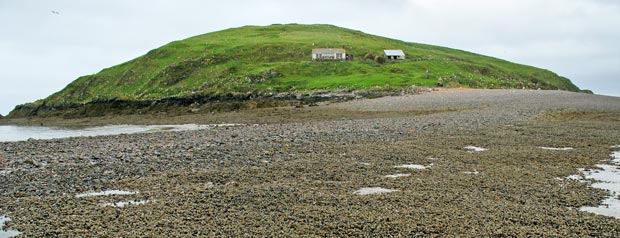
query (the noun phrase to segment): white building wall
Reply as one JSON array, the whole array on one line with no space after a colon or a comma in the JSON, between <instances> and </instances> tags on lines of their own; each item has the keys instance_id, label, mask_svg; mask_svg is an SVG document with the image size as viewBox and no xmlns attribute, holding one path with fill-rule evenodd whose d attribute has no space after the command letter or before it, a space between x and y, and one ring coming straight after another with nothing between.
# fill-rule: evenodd
<instances>
[{"instance_id":1,"label":"white building wall","mask_svg":"<svg viewBox=\"0 0 620 238\"><path fill-rule=\"evenodd\" d=\"M342 60L346 59L346 53L324 53L320 54L314 53L312 55L312 60L320 60L325 59L338 60Z\"/></svg>"}]
</instances>

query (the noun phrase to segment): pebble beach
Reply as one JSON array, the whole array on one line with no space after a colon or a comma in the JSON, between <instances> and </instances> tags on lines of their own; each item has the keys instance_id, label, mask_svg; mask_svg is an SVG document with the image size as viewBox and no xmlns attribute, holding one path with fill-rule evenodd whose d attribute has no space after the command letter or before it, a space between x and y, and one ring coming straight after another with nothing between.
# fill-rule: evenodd
<instances>
[{"instance_id":1,"label":"pebble beach","mask_svg":"<svg viewBox=\"0 0 620 238\"><path fill-rule=\"evenodd\" d=\"M355 100L336 103L322 103L318 106L269 108L165 117L128 116L116 118L93 118L61 122L91 125L114 123L167 124L204 124L225 123L229 125L195 130L96 136L0 143L0 216L6 216L5 229L19 231L18 237L347 237L481 237L493 236L516 237L620 237L620 218L583 211L580 207L596 207L613 195L608 190L592 188L593 180L575 180L568 177L587 171L597 171L596 165L608 162L620 143L620 98L560 91L528 90L443 90L421 94Z\"/></svg>"}]
</instances>

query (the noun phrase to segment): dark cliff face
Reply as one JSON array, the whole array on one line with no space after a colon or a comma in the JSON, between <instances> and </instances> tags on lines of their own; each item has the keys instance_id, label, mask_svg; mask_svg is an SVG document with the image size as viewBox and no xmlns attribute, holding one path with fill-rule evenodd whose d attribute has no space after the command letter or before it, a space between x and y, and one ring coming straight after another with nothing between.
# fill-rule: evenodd
<instances>
[{"instance_id":1,"label":"dark cliff face","mask_svg":"<svg viewBox=\"0 0 620 238\"><path fill-rule=\"evenodd\" d=\"M156 100L146 100L140 101L113 99L109 100L100 100L78 105L74 104L55 106L27 104L16 106L6 118L10 119L23 118L38 118L51 117L76 118L95 117L113 115L150 114L163 113L170 116L194 113L225 112L245 109L290 106L312 105L324 101L339 102L359 98L371 98L385 96L392 96L418 93L414 90L407 91L402 90L398 91L366 91L344 92L326 92L310 94L284 93L276 95L240 95L204 96L173 97Z\"/></svg>"},{"instance_id":2,"label":"dark cliff face","mask_svg":"<svg viewBox=\"0 0 620 238\"><path fill-rule=\"evenodd\" d=\"M311 100L293 100L290 98L260 98L252 99L248 97L231 97L185 97L167 98L159 100L136 101L122 100L106 100L96 101L80 105L45 106L21 105L16 107L7 117L9 119L35 117L55 117L72 118L95 117L110 115L119 115L142 114L165 113L169 115L177 115L196 112L201 108L208 112L217 111L229 111L259 107L266 107L285 106L311 102Z\"/></svg>"},{"instance_id":3,"label":"dark cliff face","mask_svg":"<svg viewBox=\"0 0 620 238\"><path fill-rule=\"evenodd\" d=\"M17 106L6 116L2 118L6 118L10 119L14 118L23 118L27 117L32 114L32 113L36 107L29 107L21 105Z\"/></svg>"}]
</instances>

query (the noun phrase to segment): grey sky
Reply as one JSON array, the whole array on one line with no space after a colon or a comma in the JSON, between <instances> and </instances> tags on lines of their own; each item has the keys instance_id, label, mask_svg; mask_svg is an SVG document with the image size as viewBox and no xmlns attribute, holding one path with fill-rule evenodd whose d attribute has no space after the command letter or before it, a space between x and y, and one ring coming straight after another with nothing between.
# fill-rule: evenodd
<instances>
[{"instance_id":1,"label":"grey sky","mask_svg":"<svg viewBox=\"0 0 620 238\"><path fill-rule=\"evenodd\" d=\"M285 1L279 0L245 1L241 0L214 1L192 0L165 1L161 0L93 0L89 1L67 0L0 0L0 66L0 113L6 115L15 105L43 98L61 89L79 76L96 73L102 69L130 60L171 41L209 32L246 25L267 25L275 23L320 23L331 24L411 42L418 42L461 49L551 70L570 79L581 88L592 89L595 93L620 96L620 1L610 0L403 0L342 0Z\"/></svg>"}]
</instances>

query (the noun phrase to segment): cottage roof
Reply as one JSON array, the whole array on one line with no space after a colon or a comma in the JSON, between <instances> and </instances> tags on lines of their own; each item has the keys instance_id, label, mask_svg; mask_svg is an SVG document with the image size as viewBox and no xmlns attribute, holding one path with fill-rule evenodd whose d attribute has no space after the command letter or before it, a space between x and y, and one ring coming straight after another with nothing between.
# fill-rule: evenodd
<instances>
[{"instance_id":1,"label":"cottage roof","mask_svg":"<svg viewBox=\"0 0 620 238\"><path fill-rule=\"evenodd\" d=\"M401 50L384 50L385 55L388 56L405 56L405 53Z\"/></svg>"},{"instance_id":2,"label":"cottage roof","mask_svg":"<svg viewBox=\"0 0 620 238\"><path fill-rule=\"evenodd\" d=\"M346 52L345 49L339 48L316 48L312 50L312 54L331 54L340 53L344 54Z\"/></svg>"}]
</instances>

